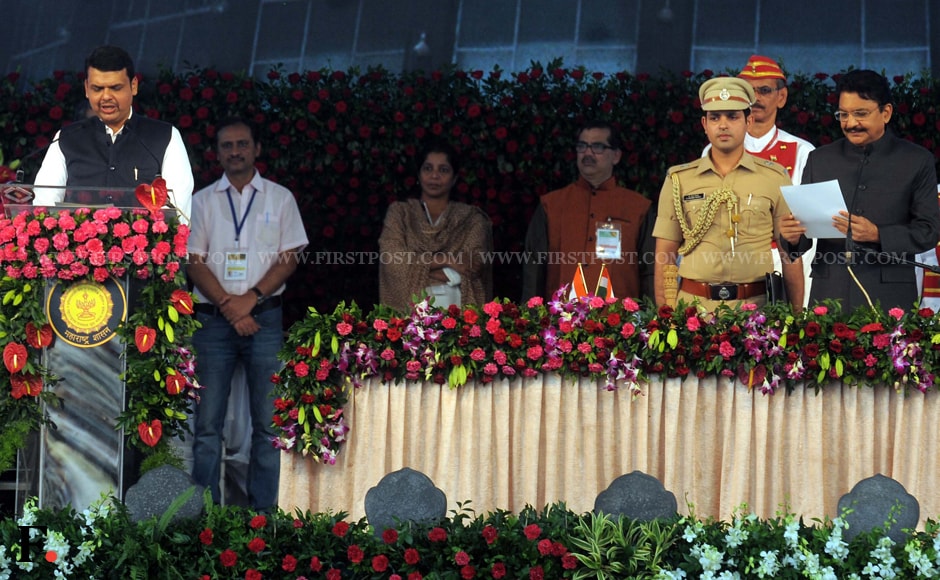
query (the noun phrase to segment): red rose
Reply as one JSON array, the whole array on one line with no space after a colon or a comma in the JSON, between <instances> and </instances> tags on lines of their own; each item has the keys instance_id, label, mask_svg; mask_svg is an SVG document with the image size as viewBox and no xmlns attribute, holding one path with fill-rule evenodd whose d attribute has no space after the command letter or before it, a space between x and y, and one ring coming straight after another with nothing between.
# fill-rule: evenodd
<instances>
[{"instance_id":1,"label":"red rose","mask_svg":"<svg viewBox=\"0 0 940 580\"><path fill-rule=\"evenodd\" d=\"M447 540L447 534L444 528L436 527L429 531L428 536L429 540L433 542L443 542Z\"/></svg>"},{"instance_id":2,"label":"red rose","mask_svg":"<svg viewBox=\"0 0 940 580\"><path fill-rule=\"evenodd\" d=\"M265 515L256 515L251 519L249 524L252 529L260 529L266 526L267 522Z\"/></svg>"},{"instance_id":3,"label":"red rose","mask_svg":"<svg viewBox=\"0 0 940 580\"><path fill-rule=\"evenodd\" d=\"M546 538L539 541L537 547L538 550L541 555L546 556L552 554L552 541Z\"/></svg>"},{"instance_id":4,"label":"red rose","mask_svg":"<svg viewBox=\"0 0 940 580\"><path fill-rule=\"evenodd\" d=\"M470 556L464 551L459 551L455 556L455 563L461 566L466 566L470 561Z\"/></svg>"},{"instance_id":5,"label":"red rose","mask_svg":"<svg viewBox=\"0 0 940 580\"><path fill-rule=\"evenodd\" d=\"M383 572L387 570L389 562L388 557L384 555L379 555L372 558L372 567L375 572Z\"/></svg>"},{"instance_id":6,"label":"red rose","mask_svg":"<svg viewBox=\"0 0 940 580\"><path fill-rule=\"evenodd\" d=\"M345 536L349 529L349 524L344 521L339 521L334 525L332 529L332 533L336 536L341 538Z\"/></svg>"},{"instance_id":7,"label":"red rose","mask_svg":"<svg viewBox=\"0 0 940 580\"><path fill-rule=\"evenodd\" d=\"M245 580L262 580L262 576L260 572L254 569L250 569L246 571Z\"/></svg>"},{"instance_id":8,"label":"red rose","mask_svg":"<svg viewBox=\"0 0 940 580\"><path fill-rule=\"evenodd\" d=\"M500 579L505 577L507 573L506 569L505 564L501 562L496 562L493 566L491 570L491 574L494 579Z\"/></svg>"},{"instance_id":9,"label":"red rose","mask_svg":"<svg viewBox=\"0 0 940 580\"><path fill-rule=\"evenodd\" d=\"M293 555L288 554L283 557L281 566L283 570L289 572L293 572L296 568L297 564L297 560Z\"/></svg>"},{"instance_id":10,"label":"red rose","mask_svg":"<svg viewBox=\"0 0 940 580\"><path fill-rule=\"evenodd\" d=\"M404 559L407 564L411 565L415 565L419 562L420 558L419 552L413 548L407 548L404 553Z\"/></svg>"},{"instance_id":11,"label":"red rose","mask_svg":"<svg viewBox=\"0 0 940 580\"><path fill-rule=\"evenodd\" d=\"M266 545L265 541L261 538L255 536L248 544L248 549L252 552L257 554L265 549Z\"/></svg>"},{"instance_id":12,"label":"red rose","mask_svg":"<svg viewBox=\"0 0 940 580\"><path fill-rule=\"evenodd\" d=\"M537 524L530 524L524 528L524 534L528 540L533 541L537 539L540 535L542 530Z\"/></svg>"},{"instance_id":13,"label":"red rose","mask_svg":"<svg viewBox=\"0 0 940 580\"><path fill-rule=\"evenodd\" d=\"M488 545L493 543L497 539L498 535L498 531L495 527L491 525L486 525L481 533Z\"/></svg>"},{"instance_id":14,"label":"red rose","mask_svg":"<svg viewBox=\"0 0 940 580\"><path fill-rule=\"evenodd\" d=\"M382 539L385 544L394 544L398 539L398 534L397 530L389 528L385 530L382 534Z\"/></svg>"},{"instance_id":15,"label":"red rose","mask_svg":"<svg viewBox=\"0 0 940 580\"><path fill-rule=\"evenodd\" d=\"M358 545L354 544L347 549L347 556L349 560L353 563L360 563L364 557L364 552Z\"/></svg>"},{"instance_id":16,"label":"red rose","mask_svg":"<svg viewBox=\"0 0 940 580\"><path fill-rule=\"evenodd\" d=\"M236 565L237 559L237 554L233 551L229 549L225 549L220 555L220 560L221 564L225 567L232 567Z\"/></svg>"},{"instance_id":17,"label":"red rose","mask_svg":"<svg viewBox=\"0 0 940 580\"><path fill-rule=\"evenodd\" d=\"M461 577L465 580L470 580L475 576L476 572L475 568L468 565L461 568Z\"/></svg>"},{"instance_id":18,"label":"red rose","mask_svg":"<svg viewBox=\"0 0 940 580\"><path fill-rule=\"evenodd\" d=\"M210 528L206 528L200 533L199 538L200 542L205 545L211 545L213 541L213 532Z\"/></svg>"}]
</instances>

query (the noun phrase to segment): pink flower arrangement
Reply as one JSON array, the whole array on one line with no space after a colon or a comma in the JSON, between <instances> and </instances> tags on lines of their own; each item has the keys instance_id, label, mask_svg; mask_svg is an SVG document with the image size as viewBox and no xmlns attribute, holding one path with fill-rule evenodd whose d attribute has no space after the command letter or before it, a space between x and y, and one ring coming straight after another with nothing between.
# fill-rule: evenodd
<instances>
[{"instance_id":1,"label":"pink flower arrangement","mask_svg":"<svg viewBox=\"0 0 940 580\"><path fill-rule=\"evenodd\" d=\"M11 298L3 301L0 346L29 343L25 369L18 370L9 377L12 388L8 394L21 409L12 416L34 428L42 422L41 411L34 398L55 398L50 390L34 393L34 384L53 384L58 381L41 363L41 351L53 341L42 305L46 281L72 281L89 278L99 282L128 276L148 283L117 332L126 345L127 368L123 377L128 391L127 410L116 419L129 436L131 444L149 452L183 430L192 399L197 397L199 386L195 376L195 364L189 339L196 326L192 296L186 289L181 265L187 254L188 226L167 220L161 211L81 208L63 209L36 207L9 217L0 217L0 267L5 275L0 284L0 292ZM0 435L0 448L15 449L3 439L13 428Z\"/></svg>"}]
</instances>

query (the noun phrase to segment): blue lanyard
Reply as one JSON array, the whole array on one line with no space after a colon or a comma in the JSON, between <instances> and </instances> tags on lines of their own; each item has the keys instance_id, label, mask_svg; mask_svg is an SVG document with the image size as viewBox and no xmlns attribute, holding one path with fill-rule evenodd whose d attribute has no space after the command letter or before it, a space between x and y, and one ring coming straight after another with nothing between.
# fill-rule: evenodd
<instances>
[{"instance_id":1,"label":"blue lanyard","mask_svg":"<svg viewBox=\"0 0 940 580\"><path fill-rule=\"evenodd\" d=\"M240 221L238 218L232 198L230 189L226 189L226 191L233 219L233 224L235 228L235 237L236 247L238 247L240 235L251 209L257 190L256 188L252 187L253 191L245 212Z\"/></svg>"}]
</instances>

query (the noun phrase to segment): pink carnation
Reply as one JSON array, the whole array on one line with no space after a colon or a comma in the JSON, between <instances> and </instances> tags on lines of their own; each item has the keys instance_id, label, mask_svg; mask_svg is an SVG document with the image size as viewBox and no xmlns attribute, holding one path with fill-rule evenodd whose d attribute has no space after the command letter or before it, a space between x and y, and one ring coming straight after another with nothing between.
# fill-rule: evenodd
<instances>
[{"instance_id":1,"label":"pink carnation","mask_svg":"<svg viewBox=\"0 0 940 580\"><path fill-rule=\"evenodd\" d=\"M131 226L123 222L119 222L114 225L114 229L113 227L112 232L116 238L125 238L130 235L131 231Z\"/></svg>"},{"instance_id":2,"label":"pink carnation","mask_svg":"<svg viewBox=\"0 0 940 580\"><path fill-rule=\"evenodd\" d=\"M503 311L503 307L499 304L495 302L490 302L485 304L483 308L484 312L491 317L495 317L499 315Z\"/></svg>"},{"instance_id":3,"label":"pink carnation","mask_svg":"<svg viewBox=\"0 0 940 580\"><path fill-rule=\"evenodd\" d=\"M543 305L543 298L540 296L534 296L529 299L527 303L527 307L534 308Z\"/></svg>"},{"instance_id":4,"label":"pink carnation","mask_svg":"<svg viewBox=\"0 0 940 580\"><path fill-rule=\"evenodd\" d=\"M723 357L727 359L731 357L735 354L735 350L729 341L722 341L719 346L719 352Z\"/></svg>"},{"instance_id":5,"label":"pink carnation","mask_svg":"<svg viewBox=\"0 0 940 580\"><path fill-rule=\"evenodd\" d=\"M896 320L900 320L901 318L904 314L904 310L896 307L889 310L888 314L896 319Z\"/></svg>"},{"instance_id":6,"label":"pink carnation","mask_svg":"<svg viewBox=\"0 0 940 580\"><path fill-rule=\"evenodd\" d=\"M147 220L143 219L137 219L132 225L132 229L139 234L143 234L148 232L150 224Z\"/></svg>"},{"instance_id":7,"label":"pink carnation","mask_svg":"<svg viewBox=\"0 0 940 580\"><path fill-rule=\"evenodd\" d=\"M828 310L829 309L825 306L821 305L820 306L816 306L813 310L814 314L821 316L827 314Z\"/></svg>"}]
</instances>

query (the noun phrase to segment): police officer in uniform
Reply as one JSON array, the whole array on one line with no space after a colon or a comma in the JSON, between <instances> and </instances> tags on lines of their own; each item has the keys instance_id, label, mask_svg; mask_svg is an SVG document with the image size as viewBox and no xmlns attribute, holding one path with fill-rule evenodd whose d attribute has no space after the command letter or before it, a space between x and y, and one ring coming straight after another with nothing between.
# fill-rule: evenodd
<instances>
[{"instance_id":1,"label":"police officer in uniform","mask_svg":"<svg viewBox=\"0 0 940 580\"><path fill-rule=\"evenodd\" d=\"M778 164L746 153L744 143L751 120L750 108L755 99L753 89L747 81L738 78L722 77L709 80L700 87L699 96L704 114L701 122L711 145L708 155L689 163L670 168L659 198L658 218L652 235L656 238L655 295L657 305L672 304L672 296L687 303L697 302L706 310L714 310L722 301L733 307L745 302L763 305L766 300L765 274L774 269L771 241L777 238L779 220L790 213L779 187L791 184L786 168ZM797 309L803 305L803 274L801 261L782 256L784 278L790 303ZM677 288L669 288L671 280L677 280ZM678 280L672 275L678 262Z\"/></svg>"}]
</instances>

